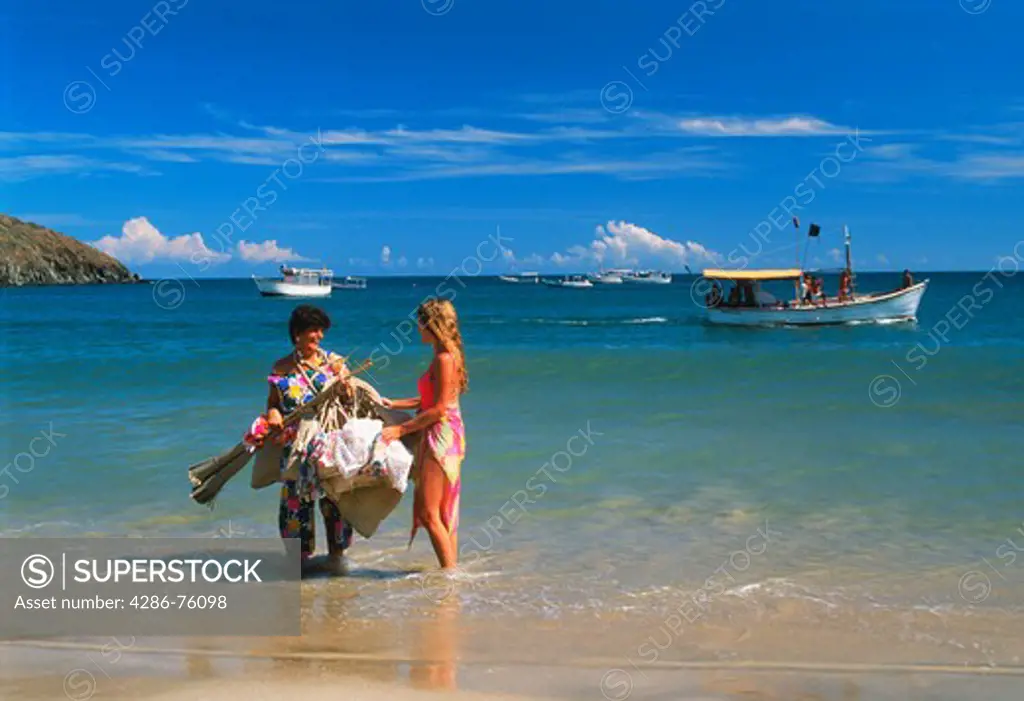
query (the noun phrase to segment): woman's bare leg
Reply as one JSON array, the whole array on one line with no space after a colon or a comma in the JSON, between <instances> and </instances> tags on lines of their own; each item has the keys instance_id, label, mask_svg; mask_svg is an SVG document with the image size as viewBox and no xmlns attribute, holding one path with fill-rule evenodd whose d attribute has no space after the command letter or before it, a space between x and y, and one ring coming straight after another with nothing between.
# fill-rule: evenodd
<instances>
[{"instance_id":1,"label":"woman's bare leg","mask_svg":"<svg viewBox=\"0 0 1024 701\"><path fill-rule=\"evenodd\" d=\"M453 566L457 566L458 562L458 534L457 528L452 530L449 536L450 546L453 559Z\"/></svg>"},{"instance_id":2,"label":"woman's bare leg","mask_svg":"<svg viewBox=\"0 0 1024 701\"><path fill-rule=\"evenodd\" d=\"M444 471L434 457L427 455L422 462L421 487L417 495L420 499L417 512L423 526L428 532L432 545L441 567L445 569L454 569L456 562L456 550L453 546L453 539L446 529L441 516L441 510L445 494L446 478Z\"/></svg>"}]
</instances>

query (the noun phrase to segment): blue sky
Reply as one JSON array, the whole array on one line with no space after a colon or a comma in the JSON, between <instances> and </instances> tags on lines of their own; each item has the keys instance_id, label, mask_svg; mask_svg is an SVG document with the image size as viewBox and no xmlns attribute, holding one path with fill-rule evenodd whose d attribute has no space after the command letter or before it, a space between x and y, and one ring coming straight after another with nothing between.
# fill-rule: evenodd
<instances>
[{"instance_id":1,"label":"blue sky","mask_svg":"<svg viewBox=\"0 0 1024 701\"><path fill-rule=\"evenodd\" d=\"M0 126L0 210L44 224L109 250L145 276L167 275L182 266L193 276L232 276L272 270L282 260L320 260L344 274L448 274L499 229L509 251L484 269L582 270L623 264L671 269L743 262L749 267L788 265L795 259L791 214L821 224L824 235L810 247L810 262L828 266L841 248L842 224L851 226L858 269L988 269L1019 240L1024 162L1024 54L1019 47L1024 5L1010 0L791 0L782 4L741 1L380 0L376 2L178 0L85 2L16 0L0 9L0 47L7 70Z\"/></svg>"}]
</instances>

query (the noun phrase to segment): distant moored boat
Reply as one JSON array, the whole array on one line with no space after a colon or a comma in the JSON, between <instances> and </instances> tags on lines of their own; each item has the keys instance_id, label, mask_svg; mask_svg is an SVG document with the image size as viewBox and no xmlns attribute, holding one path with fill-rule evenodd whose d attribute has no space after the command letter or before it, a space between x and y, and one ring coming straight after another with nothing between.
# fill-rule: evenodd
<instances>
[{"instance_id":1,"label":"distant moored boat","mask_svg":"<svg viewBox=\"0 0 1024 701\"><path fill-rule=\"evenodd\" d=\"M362 290L367 288L367 282L366 278L353 276L346 276L340 281L336 281L331 284L334 289L355 290Z\"/></svg>"},{"instance_id":2,"label":"distant moored boat","mask_svg":"<svg viewBox=\"0 0 1024 701\"><path fill-rule=\"evenodd\" d=\"M518 284L537 284L539 281L539 274L535 272L524 272L513 275L500 275L499 280L509 283Z\"/></svg>"},{"instance_id":3,"label":"distant moored boat","mask_svg":"<svg viewBox=\"0 0 1024 701\"><path fill-rule=\"evenodd\" d=\"M629 272L623 276L623 281L627 283L640 284L672 284L672 274L659 271L654 271L644 270L646 271Z\"/></svg>"},{"instance_id":4,"label":"distant moored boat","mask_svg":"<svg viewBox=\"0 0 1024 701\"><path fill-rule=\"evenodd\" d=\"M593 282L580 275L574 275L565 277L561 279L546 279L542 280L543 284L552 287L574 289L584 289L593 287Z\"/></svg>"},{"instance_id":5,"label":"distant moored boat","mask_svg":"<svg viewBox=\"0 0 1024 701\"><path fill-rule=\"evenodd\" d=\"M330 296L332 289L333 271L325 268L320 269L295 268L284 266L280 267L282 278L273 278L252 276L253 280L262 296L275 297L322 298Z\"/></svg>"}]
</instances>

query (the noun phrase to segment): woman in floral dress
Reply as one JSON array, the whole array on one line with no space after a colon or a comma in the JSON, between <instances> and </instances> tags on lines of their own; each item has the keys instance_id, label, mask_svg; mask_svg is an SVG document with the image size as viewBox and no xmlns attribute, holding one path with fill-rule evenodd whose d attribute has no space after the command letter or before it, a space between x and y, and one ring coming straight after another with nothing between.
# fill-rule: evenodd
<instances>
[{"instance_id":1,"label":"woman in floral dress","mask_svg":"<svg viewBox=\"0 0 1024 701\"><path fill-rule=\"evenodd\" d=\"M331 324L326 312L309 305L301 305L294 310L289 321L289 334L294 347L292 352L275 362L268 378L270 387L265 417L272 433L272 439L284 446L281 468L281 498L279 510L279 529L282 538L296 538L300 540L304 570L315 550L315 523L314 506L317 500L326 526L328 554L328 570L338 574L347 574L349 564L344 552L352 544L352 527L342 519L336 505L323 494L314 469L303 459L289 471L288 467L295 431L294 427L282 428L283 417L314 398L332 378L345 379L349 374L342 358L321 348L321 341Z\"/></svg>"}]
</instances>

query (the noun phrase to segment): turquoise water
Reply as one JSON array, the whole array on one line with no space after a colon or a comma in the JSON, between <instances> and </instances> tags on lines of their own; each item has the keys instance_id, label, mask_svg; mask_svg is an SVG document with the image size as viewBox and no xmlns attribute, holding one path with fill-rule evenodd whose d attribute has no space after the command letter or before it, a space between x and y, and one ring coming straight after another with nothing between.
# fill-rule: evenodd
<instances>
[{"instance_id":1,"label":"turquoise water","mask_svg":"<svg viewBox=\"0 0 1024 701\"><path fill-rule=\"evenodd\" d=\"M726 561L732 587L786 585L823 595L959 604L957 578L984 558L1003 605L1020 603L1010 586L1024 581L1024 556L1011 563L1001 546L1012 537L1024 548L1020 469L1024 435L1024 280L978 273L933 273L917 324L806 329L734 329L705 326L691 300L689 276L667 287L560 290L470 278L454 286L470 363L471 390L462 401L470 439L463 486L462 549L470 570L505 582L504 600L534 610L628 603L670 587L698 587ZM185 280L175 294L149 285L12 289L3 291L3 455L9 463L52 424L53 443L32 443L40 456L0 476L0 534L25 536L90 533L273 535L276 531L276 494L250 490L246 473L228 486L212 513L188 501L187 465L234 445L266 398L265 375L272 361L289 351L286 322L294 301L260 298L249 280ZM322 304L335 321L324 346L379 362L371 377L389 396L409 396L429 357L426 347L394 330L439 279L373 279L367 291L338 291ZM377 537L352 549L357 563L383 571L432 560L425 537L410 556L402 552L410 510L405 503ZM861 289L891 289L899 276L861 274ZM969 293L982 308L945 316ZM767 524L773 534L762 554L756 531Z\"/></svg>"}]
</instances>

